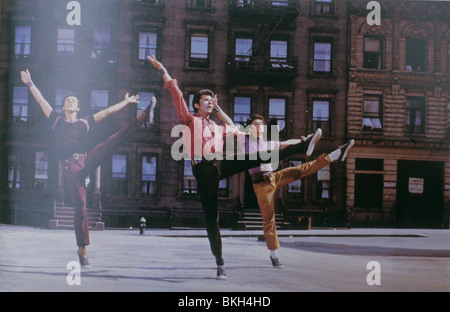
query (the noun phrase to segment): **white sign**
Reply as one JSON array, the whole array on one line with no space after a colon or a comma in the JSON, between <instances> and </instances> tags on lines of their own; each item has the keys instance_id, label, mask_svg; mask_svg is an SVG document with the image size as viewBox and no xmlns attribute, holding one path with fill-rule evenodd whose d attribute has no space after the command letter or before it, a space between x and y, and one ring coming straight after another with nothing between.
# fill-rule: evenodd
<instances>
[{"instance_id":1,"label":"white sign","mask_svg":"<svg viewBox=\"0 0 450 312\"><path fill-rule=\"evenodd\" d=\"M413 194L423 194L424 183L424 179L420 178L409 178L409 192Z\"/></svg>"}]
</instances>

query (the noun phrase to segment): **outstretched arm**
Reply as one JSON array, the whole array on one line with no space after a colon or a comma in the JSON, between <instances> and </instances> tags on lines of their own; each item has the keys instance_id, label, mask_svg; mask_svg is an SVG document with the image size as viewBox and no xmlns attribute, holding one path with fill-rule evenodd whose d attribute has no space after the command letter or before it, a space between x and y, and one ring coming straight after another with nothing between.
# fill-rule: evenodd
<instances>
[{"instance_id":1,"label":"outstretched arm","mask_svg":"<svg viewBox=\"0 0 450 312\"><path fill-rule=\"evenodd\" d=\"M215 110L217 115L221 121L225 124L232 126L234 126L234 124L231 118L221 109L217 103L217 95L215 95L213 100L214 106L214 110Z\"/></svg>"},{"instance_id":2,"label":"outstretched arm","mask_svg":"<svg viewBox=\"0 0 450 312\"><path fill-rule=\"evenodd\" d=\"M170 76L165 68L162 63L158 61L154 55L152 56L147 56L147 58L152 65L158 70L161 71L164 82L167 82L172 80L171 76Z\"/></svg>"},{"instance_id":3,"label":"outstretched arm","mask_svg":"<svg viewBox=\"0 0 450 312\"><path fill-rule=\"evenodd\" d=\"M51 106L45 99L37 87L36 87L31 79L31 75L28 69L26 71L22 71L21 74L21 78L22 82L26 84L29 88L29 89L36 101L37 101L46 117L48 118L53 110Z\"/></svg>"},{"instance_id":4,"label":"outstretched arm","mask_svg":"<svg viewBox=\"0 0 450 312\"><path fill-rule=\"evenodd\" d=\"M124 100L103 110L98 112L93 116L95 124L101 121L108 116L115 113L119 111L123 108L130 103L138 103L139 96L138 95L132 96L130 97L128 93L125 96Z\"/></svg>"},{"instance_id":5,"label":"outstretched arm","mask_svg":"<svg viewBox=\"0 0 450 312\"><path fill-rule=\"evenodd\" d=\"M235 125L231 118L218 106L217 101L217 95L215 95L213 100L214 106L214 110L215 110L217 115L222 122L226 125L230 126L236 129L236 134L244 136L246 133L239 130Z\"/></svg>"},{"instance_id":6,"label":"outstretched arm","mask_svg":"<svg viewBox=\"0 0 450 312\"><path fill-rule=\"evenodd\" d=\"M158 70L162 73L163 81L164 79L165 86L170 92L172 97L172 101L177 115L181 123L187 125L192 121L193 115L189 111L181 91L178 87L176 80L173 80L164 67L162 63L157 60L155 56L147 56L147 58L152 65Z\"/></svg>"}]
</instances>

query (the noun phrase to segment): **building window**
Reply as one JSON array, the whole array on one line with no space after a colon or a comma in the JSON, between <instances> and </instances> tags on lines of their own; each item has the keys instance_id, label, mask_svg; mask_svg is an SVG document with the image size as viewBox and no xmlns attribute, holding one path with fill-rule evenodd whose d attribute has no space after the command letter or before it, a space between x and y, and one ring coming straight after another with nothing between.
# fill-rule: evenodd
<instances>
[{"instance_id":1,"label":"building window","mask_svg":"<svg viewBox=\"0 0 450 312\"><path fill-rule=\"evenodd\" d=\"M99 28L94 28L93 33L93 49L91 52L91 59L108 62L115 62L115 58L111 54L111 33L109 27L97 27Z\"/></svg>"},{"instance_id":2,"label":"building window","mask_svg":"<svg viewBox=\"0 0 450 312\"><path fill-rule=\"evenodd\" d=\"M157 49L157 33L155 32L140 32L139 35L139 49L138 54L139 60L146 60L147 56L151 56L156 55Z\"/></svg>"},{"instance_id":3,"label":"building window","mask_svg":"<svg viewBox=\"0 0 450 312\"><path fill-rule=\"evenodd\" d=\"M246 97L236 96L234 99L234 115L233 120L236 125L240 125L239 124L243 125L250 116L251 114L251 99L250 97Z\"/></svg>"},{"instance_id":4,"label":"building window","mask_svg":"<svg viewBox=\"0 0 450 312\"><path fill-rule=\"evenodd\" d=\"M127 182L127 155L113 155L112 160L112 170L111 189L111 193L116 194L127 194L128 185Z\"/></svg>"},{"instance_id":5,"label":"building window","mask_svg":"<svg viewBox=\"0 0 450 312\"><path fill-rule=\"evenodd\" d=\"M272 40L270 43L270 59L271 63L284 63L287 61L288 53L288 42L284 40Z\"/></svg>"},{"instance_id":6,"label":"building window","mask_svg":"<svg viewBox=\"0 0 450 312\"><path fill-rule=\"evenodd\" d=\"M329 200L331 197L330 190L330 183L331 179L330 177L331 175L330 166L327 166L318 171L317 176L317 183L316 198L319 200Z\"/></svg>"},{"instance_id":7,"label":"building window","mask_svg":"<svg viewBox=\"0 0 450 312\"><path fill-rule=\"evenodd\" d=\"M422 72L427 70L427 38L406 38L406 71L413 71Z\"/></svg>"},{"instance_id":8,"label":"building window","mask_svg":"<svg viewBox=\"0 0 450 312\"><path fill-rule=\"evenodd\" d=\"M142 158L142 165L141 188L141 193L147 195L155 195L157 187L157 157L150 155L143 155Z\"/></svg>"},{"instance_id":9,"label":"building window","mask_svg":"<svg viewBox=\"0 0 450 312\"><path fill-rule=\"evenodd\" d=\"M249 62L251 59L252 54L253 40L249 38L236 38L235 53L235 60L239 62Z\"/></svg>"},{"instance_id":10,"label":"building window","mask_svg":"<svg viewBox=\"0 0 450 312\"><path fill-rule=\"evenodd\" d=\"M29 26L19 26L15 28L15 40L14 55L18 58L26 58L30 56L31 52L31 27Z\"/></svg>"},{"instance_id":11,"label":"building window","mask_svg":"<svg viewBox=\"0 0 450 312\"><path fill-rule=\"evenodd\" d=\"M48 156L46 152L39 151L35 153L35 163L34 184L34 189L39 190L47 190L48 182Z\"/></svg>"},{"instance_id":12,"label":"building window","mask_svg":"<svg viewBox=\"0 0 450 312\"><path fill-rule=\"evenodd\" d=\"M108 107L109 99L108 100L109 95L107 90L92 90L91 93L91 108L96 111L98 111L104 109Z\"/></svg>"},{"instance_id":13,"label":"building window","mask_svg":"<svg viewBox=\"0 0 450 312\"><path fill-rule=\"evenodd\" d=\"M334 14L334 4L333 0L314 0L314 13L320 15L329 15Z\"/></svg>"},{"instance_id":14,"label":"building window","mask_svg":"<svg viewBox=\"0 0 450 312\"><path fill-rule=\"evenodd\" d=\"M363 114L363 131L382 131L382 101L381 96L373 95L364 95Z\"/></svg>"},{"instance_id":15,"label":"building window","mask_svg":"<svg viewBox=\"0 0 450 312\"><path fill-rule=\"evenodd\" d=\"M424 98L420 97L407 97L406 102L406 132L413 134L425 134L425 102Z\"/></svg>"},{"instance_id":16,"label":"building window","mask_svg":"<svg viewBox=\"0 0 450 312\"><path fill-rule=\"evenodd\" d=\"M137 105L137 116L139 116L145 109L150 103L153 96L155 96L155 93L153 92L138 92L139 99L139 103ZM145 123L141 126L144 127L151 127L151 125L149 122L149 116L147 116Z\"/></svg>"},{"instance_id":17,"label":"building window","mask_svg":"<svg viewBox=\"0 0 450 312\"><path fill-rule=\"evenodd\" d=\"M190 37L190 43L189 66L192 67L196 67L209 68L209 39L208 34L202 33L192 33Z\"/></svg>"},{"instance_id":18,"label":"building window","mask_svg":"<svg viewBox=\"0 0 450 312\"><path fill-rule=\"evenodd\" d=\"M28 120L28 88L24 87L14 87L13 90L13 121L16 122L27 122Z\"/></svg>"},{"instance_id":19,"label":"building window","mask_svg":"<svg viewBox=\"0 0 450 312\"><path fill-rule=\"evenodd\" d=\"M380 37L371 37L369 36L364 38L364 68L369 69L379 69L383 68L383 39Z\"/></svg>"},{"instance_id":20,"label":"building window","mask_svg":"<svg viewBox=\"0 0 450 312\"><path fill-rule=\"evenodd\" d=\"M188 0L188 2L191 8L211 8L211 0Z\"/></svg>"},{"instance_id":21,"label":"building window","mask_svg":"<svg viewBox=\"0 0 450 312\"><path fill-rule=\"evenodd\" d=\"M223 179L219 181L218 192L218 197L228 197L228 179Z\"/></svg>"},{"instance_id":22,"label":"building window","mask_svg":"<svg viewBox=\"0 0 450 312\"><path fill-rule=\"evenodd\" d=\"M253 8L255 5L255 1L253 0L235 0L236 2L236 6L239 7L244 8L242 7L249 8Z\"/></svg>"},{"instance_id":23,"label":"building window","mask_svg":"<svg viewBox=\"0 0 450 312\"><path fill-rule=\"evenodd\" d=\"M276 120L279 130L280 131L284 130L284 129L286 125L286 99L278 98L270 98L269 101L269 114L268 118L272 120Z\"/></svg>"},{"instance_id":24,"label":"building window","mask_svg":"<svg viewBox=\"0 0 450 312\"><path fill-rule=\"evenodd\" d=\"M383 188L383 159L365 159L357 158L355 162L355 207L368 209L373 208L382 208Z\"/></svg>"},{"instance_id":25,"label":"building window","mask_svg":"<svg viewBox=\"0 0 450 312\"><path fill-rule=\"evenodd\" d=\"M275 1L271 1L273 7L274 6L288 6L289 4L289 0L277 0Z\"/></svg>"},{"instance_id":26,"label":"building window","mask_svg":"<svg viewBox=\"0 0 450 312\"><path fill-rule=\"evenodd\" d=\"M18 153L13 152L8 155L8 188L11 189L20 189L21 187L21 155Z\"/></svg>"},{"instance_id":27,"label":"building window","mask_svg":"<svg viewBox=\"0 0 450 312\"><path fill-rule=\"evenodd\" d=\"M193 99L195 95L195 92L190 92L188 95L188 100L187 104L189 112L192 112L190 113L195 114L193 103Z\"/></svg>"},{"instance_id":28,"label":"building window","mask_svg":"<svg viewBox=\"0 0 450 312\"><path fill-rule=\"evenodd\" d=\"M330 100L316 99L313 102L312 128L311 130L314 131L320 128L322 129L324 136L331 136L330 108Z\"/></svg>"},{"instance_id":29,"label":"building window","mask_svg":"<svg viewBox=\"0 0 450 312\"><path fill-rule=\"evenodd\" d=\"M197 183L192 171L192 164L190 160L185 160L184 163L183 184L183 194L188 194L190 195L197 194Z\"/></svg>"},{"instance_id":30,"label":"building window","mask_svg":"<svg viewBox=\"0 0 450 312\"><path fill-rule=\"evenodd\" d=\"M73 29L69 29L59 28L57 31L57 52L60 54L73 54L75 51L75 30Z\"/></svg>"},{"instance_id":31,"label":"building window","mask_svg":"<svg viewBox=\"0 0 450 312\"><path fill-rule=\"evenodd\" d=\"M330 74L332 66L331 61L332 46L331 42L315 41L314 44L314 52L313 69L314 73L319 74Z\"/></svg>"},{"instance_id":32,"label":"building window","mask_svg":"<svg viewBox=\"0 0 450 312\"><path fill-rule=\"evenodd\" d=\"M287 193L288 197L293 198L302 198L303 196L303 181L301 180L297 180L287 185ZM301 165L303 163L300 161L289 161L289 167L292 167Z\"/></svg>"}]
</instances>

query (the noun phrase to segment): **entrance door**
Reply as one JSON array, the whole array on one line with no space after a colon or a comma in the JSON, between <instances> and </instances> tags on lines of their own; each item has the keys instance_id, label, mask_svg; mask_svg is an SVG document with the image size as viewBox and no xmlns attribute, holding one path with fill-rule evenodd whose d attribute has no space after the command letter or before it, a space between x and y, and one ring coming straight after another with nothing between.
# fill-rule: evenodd
<instances>
[{"instance_id":1,"label":"entrance door","mask_svg":"<svg viewBox=\"0 0 450 312\"><path fill-rule=\"evenodd\" d=\"M397 190L397 220L400 226L420 228L438 228L445 224L444 217L443 184L444 162L412 161L404 161L398 160Z\"/></svg>"}]
</instances>

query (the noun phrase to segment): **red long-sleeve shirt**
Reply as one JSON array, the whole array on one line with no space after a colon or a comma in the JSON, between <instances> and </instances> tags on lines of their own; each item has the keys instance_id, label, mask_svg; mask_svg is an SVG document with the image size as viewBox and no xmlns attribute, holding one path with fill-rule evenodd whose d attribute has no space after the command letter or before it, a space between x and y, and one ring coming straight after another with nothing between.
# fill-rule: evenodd
<instances>
[{"instance_id":1,"label":"red long-sleeve shirt","mask_svg":"<svg viewBox=\"0 0 450 312\"><path fill-rule=\"evenodd\" d=\"M222 125L217 125L214 121L209 118L203 117L197 113L194 115L190 113L187 106L182 93L178 86L177 80L173 79L165 83L165 87L170 91L177 116L182 124L189 128L183 130L183 142L186 149L192 159L199 159L213 153L218 153L222 152L223 146L223 137L237 134L237 130L234 126Z\"/></svg>"}]
</instances>

